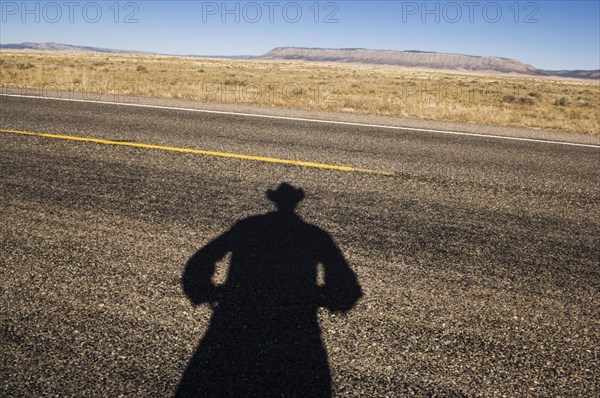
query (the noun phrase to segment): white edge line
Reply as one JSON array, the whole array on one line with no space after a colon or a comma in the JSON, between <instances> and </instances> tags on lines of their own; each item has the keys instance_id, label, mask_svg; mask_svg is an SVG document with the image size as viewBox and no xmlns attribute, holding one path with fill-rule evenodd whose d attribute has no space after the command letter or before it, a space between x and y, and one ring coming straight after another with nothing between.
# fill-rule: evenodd
<instances>
[{"instance_id":1,"label":"white edge line","mask_svg":"<svg viewBox=\"0 0 600 398\"><path fill-rule=\"evenodd\" d=\"M77 99L54 97L50 97L31 95L12 94L0 93L0 96L29 98L51 100L89 103L115 105L146 108L183 111L204 113L229 115L286 120L300 121L318 123L342 125L364 127L410 131L416 131L432 133L477 137L490 138L551 144L595 148L600 149L600 145L575 143L559 141L537 139L518 137L502 136L498 135L452 131L418 128L384 125L348 122L306 118L268 115L238 112L223 111L189 108L131 103Z\"/></svg>"}]
</instances>

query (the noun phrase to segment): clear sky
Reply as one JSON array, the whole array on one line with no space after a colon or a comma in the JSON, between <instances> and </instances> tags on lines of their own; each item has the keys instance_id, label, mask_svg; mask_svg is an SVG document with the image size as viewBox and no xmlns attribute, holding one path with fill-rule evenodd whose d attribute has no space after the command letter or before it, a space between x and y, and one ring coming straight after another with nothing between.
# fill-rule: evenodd
<instances>
[{"instance_id":1,"label":"clear sky","mask_svg":"<svg viewBox=\"0 0 600 398\"><path fill-rule=\"evenodd\" d=\"M216 55L261 55L278 46L415 50L498 56L516 59L542 69L600 69L600 1L375 1L181 1L77 1L73 0L41 1L2 1L1 5L0 43L52 42L173 54Z\"/></svg>"}]
</instances>

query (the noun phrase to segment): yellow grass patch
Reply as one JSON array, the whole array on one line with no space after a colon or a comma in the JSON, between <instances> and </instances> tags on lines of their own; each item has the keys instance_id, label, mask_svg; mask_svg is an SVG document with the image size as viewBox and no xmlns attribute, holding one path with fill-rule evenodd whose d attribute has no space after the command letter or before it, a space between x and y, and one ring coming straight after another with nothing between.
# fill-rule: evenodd
<instances>
[{"instance_id":1,"label":"yellow grass patch","mask_svg":"<svg viewBox=\"0 0 600 398\"><path fill-rule=\"evenodd\" d=\"M0 82L3 88L38 88L48 95L61 91L84 93L91 99L100 94L114 95L117 100L125 95L184 99L211 102L233 103L316 110L348 112L507 126L531 127L555 130L600 134L600 82L587 80L432 71L402 68L390 66L196 58L167 56L95 53L43 52L1 50L0 55Z\"/></svg>"}]
</instances>

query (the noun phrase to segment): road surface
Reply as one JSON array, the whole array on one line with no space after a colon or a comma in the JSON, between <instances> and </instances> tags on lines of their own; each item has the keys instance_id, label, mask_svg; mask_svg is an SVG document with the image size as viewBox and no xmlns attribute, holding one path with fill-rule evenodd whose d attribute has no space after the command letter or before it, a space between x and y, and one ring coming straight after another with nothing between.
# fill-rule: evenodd
<instances>
[{"instance_id":1,"label":"road surface","mask_svg":"<svg viewBox=\"0 0 600 398\"><path fill-rule=\"evenodd\" d=\"M334 397L464 396L541 396L589 397L598 395L600 180L600 148L497 138L237 115L0 96L1 246L2 396L143 397L171 397L210 320L210 306L193 307L183 293L180 280L187 260L200 248L243 218L272 210L264 191L286 181L307 192L299 212L304 219L330 233L358 277L364 296L346 316L321 310L319 318L333 381ZM219 277L222 281L227 263L221 263Z\"/></svg>"}]
</instances>

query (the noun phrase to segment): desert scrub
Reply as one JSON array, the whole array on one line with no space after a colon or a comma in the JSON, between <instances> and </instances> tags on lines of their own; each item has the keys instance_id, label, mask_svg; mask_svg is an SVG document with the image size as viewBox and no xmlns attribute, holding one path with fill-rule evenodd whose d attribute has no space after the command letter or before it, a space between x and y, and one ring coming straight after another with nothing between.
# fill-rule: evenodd
<instances>
[{"instance_id":1,"label":"desert scrub","mask_svg":"<svg viewBox=\"0 0 600 398\"><path fill-rule=\"evenodd\" d=\"M17 69L23 70L30 69L34 67L34 64L30 63L17 63L16 66Z\"/></svg>"},{"instance_id":2,"label":"desert scrub","mask_svg":"<svg viewBox=\"0 0 600 398\"><path fill-rule=\"evenodd\" d=\"M600 134L600 86L596 81L557 78L410 69L391 66L232 59L207 59L186 57L128 54L77 53L1 50L0 81L4 85L37 88L49 86L69 86L76 82L97 87L105 94L110 94L114 87L127 87L129 95L189 99L198 101L249 104L289 108L350 112L424 119L432 119L492 125L532 127L555 130Z\"/></svg>"}]
</instances>

